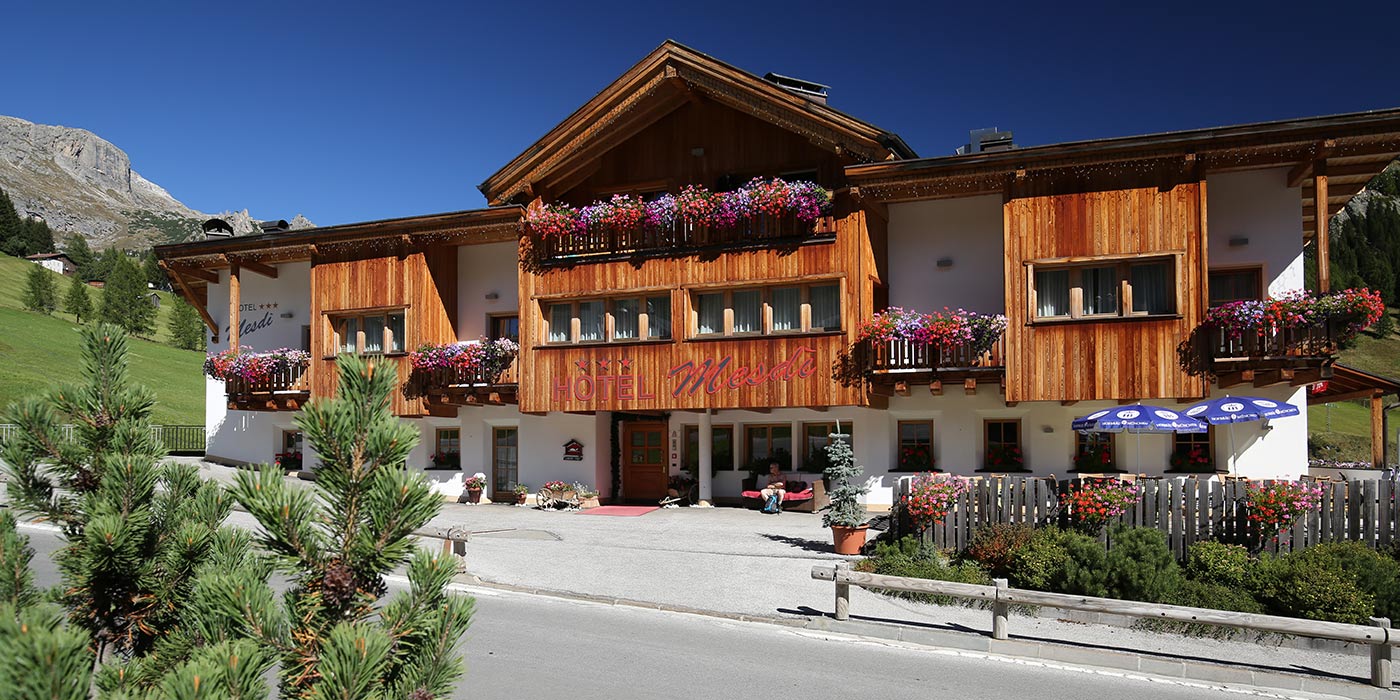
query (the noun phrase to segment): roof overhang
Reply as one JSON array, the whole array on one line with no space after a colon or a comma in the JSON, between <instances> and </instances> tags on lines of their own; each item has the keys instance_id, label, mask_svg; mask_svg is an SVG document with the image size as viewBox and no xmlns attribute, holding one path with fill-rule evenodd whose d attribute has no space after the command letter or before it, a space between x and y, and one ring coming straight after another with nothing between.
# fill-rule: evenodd
<instances>
[{"instance_id":1,"label":"roof overhang","mask_svg":"<svg viewBox=\"0 0 1400 700\"><path fill-rule=\"evenodd\" d=\"M854 163L916 157L915 153L897 136L827 106L802 97L740 69L672 41L668 40L481 184L479 188L490 203L500 204L538 195L544 181L577 167L580 161L589 160L696 97L703 96L804 136L817 146L850 157Z\"/></svg>"},{"instance_id":2,"label":"roof overhang","mask_svg":"<svg viewBox=\"0 0 1400 700\"><path fill-rule=\"evenodd\" d=\"M1332 376L1326 380L1325 388L1317 392L1309 391L1307 401L1309 405L1325 404L1345 400L1375 398L1387 395L1400 395L1400 383L1395 380L1341 364L1334 364L1332 368Z\"/></svg>"},{"instance_id":3,"label":"roof overhang","mask_svg":"<svg viewBox=\"0 0 1400 700\"><path fill-rule=\"evenodd\" d=\"M261 264L309 260L322 248L331 248L364 241L398 240L412 246L439 244L458 245L517 241L523 209L516 205L411 217L390 219L259 235L208 239L204 241L156 246L155 251L161 263L172 270L194 272L225 267L234 261ZM208 278L194 275L191 281Z\"/></svg>"},{"instance_id":4,"label":"roof overhang","mask_svg":"<svg viewBox=\"0 0 1400 700\"><path fill-rule=\"evenodd\" d=\"M1305 231L1311 234L1315 212L1312 182L1314 163L1323 162L1329 180L1327 216L1335 214L1378 173L1400 155L1400 109L1384 110L1136 136L1073 142L995 152L855 165L846 168L847 179L860 196L886 202L1004 193L1014 178L1053 175L1087 167L1137 168L1146 163L1178 162L1201 173L1271 167L1290 166L1289 185L1302 187Z\"/></svg>"}]
</instances>

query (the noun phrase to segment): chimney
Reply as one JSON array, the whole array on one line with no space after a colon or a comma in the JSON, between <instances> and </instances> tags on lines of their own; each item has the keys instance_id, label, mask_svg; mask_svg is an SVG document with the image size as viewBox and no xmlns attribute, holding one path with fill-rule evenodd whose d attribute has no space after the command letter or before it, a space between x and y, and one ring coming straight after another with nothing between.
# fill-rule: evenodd
<instances>
[{"instance_id":1,"label":"chimney","mask_svg":"<svg viewBox=\"0 0 1400 700\"><path fill-rule=\"evenodd\" d=\"M769 72L762 79L787 91L800 96L817 104L827 105L829 86L813 82Z\"/></svg>"},{"instance_id":2,"label":"chimney","mask_svg":"<svg viewBox=\"0 0 1400 700\"><path fill-rule=\"evenodd\" d=\"M979 153L1006 151L1016 148L1013 139L1013 131L1001 131L995 127L990 128L975 129L970 131L969 143L956 149L956 155L965 155Z\"/></svg>"},{"instance_id":3,"label":"chimney","mask_svg":"<svg viewBox=\"0 0 1400 700\"><path fill-rule=\"evenodd\" d=\"M227 221L219 218L212 218L202 223L201 227L206 237L206 238L225 237L232 237L234 234L232 227Z\"/></svg>"},{"instance_id":4,"label":"chimney","mask_svg":"<svg viewBox=\"0 0 1400 700\"><path fill-rule=\"evenodd\" d=\"M263 234L279 233L289 231L289 223L285 220L276 220L274 221L265 221L259 222L259 226Z\"/></svg>"}]
</instances>

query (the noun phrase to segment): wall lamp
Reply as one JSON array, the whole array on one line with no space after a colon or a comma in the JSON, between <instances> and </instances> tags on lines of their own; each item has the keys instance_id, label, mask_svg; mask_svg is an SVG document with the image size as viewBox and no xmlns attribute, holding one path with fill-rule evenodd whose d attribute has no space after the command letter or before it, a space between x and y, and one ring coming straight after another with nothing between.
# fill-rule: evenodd
<instances>
[{"instance_id":1,"label":"wall lamp","mask_svg":"<svg viewBox=\"0 0 1400 700\"><path fill-rule=\"evenodd\" d=\"M294 312L290 311L280 313L280 317L284 319L290 319L294 318Z\"/></svg>"},{"instance_id":2,"label":"wall lamp","mask_svg":"<svg viewBox=\"0 0 1400 700\"><path fill-rule=\"evenodd\" d=\"M951 268L954 263L953 259L950 257L944 257L936 260L936 267L940 269L944 269Z\"/></svg>"},{"instance_id":3,"label":"wall lamp","mask_svg":"<svg viewBox=\"0 0 1400 700\"><path fill-rule=\"evenodd\" d=\"M499 295L496 291L492 291L485 294L485 299L493 301L499 299Z\"/></svg>"},{"instance_id":4,"label":"wall lamp","mask_svg":"<svg viewBox=\"0 0 1400 700\"><path fill-rule=\"evenodd\" d=\"M1228 243L1229 247L1242 247L1248 245L1251 240L1245 236L1233 236L1228 239Z\"/></svg>"}]
</instances>

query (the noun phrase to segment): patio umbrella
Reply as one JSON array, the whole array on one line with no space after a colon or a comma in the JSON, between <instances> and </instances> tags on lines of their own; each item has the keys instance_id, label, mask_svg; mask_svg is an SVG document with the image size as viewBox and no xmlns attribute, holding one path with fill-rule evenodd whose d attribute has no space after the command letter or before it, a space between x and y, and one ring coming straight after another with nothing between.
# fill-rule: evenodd
<instances>
[{"instance_id":1,"label":"patio umbrella","mask_svg":"<svg viewBox=\"0 0 1400 700\"><path fill-rule=\"evenodd\" d=\"M1198 433L1207 431L1206 424L1197 419L1166 408L1140 404L1133 404L1103 410L1075 419L1072 423L1072 429L1081 432L1175 433ZM1136 455L1140 466L1140 438L1135 438Z\"/></svg>"},{"instance_id":2,"label":"patio umbrella","mask_svg":"<svg viewBox=\"0 0 1400 700\"><path fill-rule=\"evenodd\" d=\"M1237 397L1228 395L1223 397L1207 400L1193 405L1186 409L1185 414L1202 421L1215 425L1225 424L1229 426L1227 430L1229 449L1229 457L1228 472L1234 474L1233 424L1240 422L1251 422L1298 415L1301 410L1289 403L1254 397Z\"/></svg>"}]
</instances>

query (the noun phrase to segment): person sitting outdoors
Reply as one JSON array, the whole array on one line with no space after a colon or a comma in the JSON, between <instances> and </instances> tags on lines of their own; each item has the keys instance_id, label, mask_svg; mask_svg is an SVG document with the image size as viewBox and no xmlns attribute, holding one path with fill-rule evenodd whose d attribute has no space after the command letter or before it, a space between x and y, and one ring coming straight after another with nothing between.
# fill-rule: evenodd
<instances>
[{"instance_id":1,"label":"person sitting outdoors","mask_svg":"<svg viewBox=\"0 0 1400 700\"><path fill-rule=\"evenodd\" d=\"M786 493L784 480L780 473L781 469L779 462L775 460L769 462L769 470L766 485L761 491L761 495L766 508L769 501L776 495L778 506L778 510L781 510L782 502Z\"/></svg>"}]
</instances>

